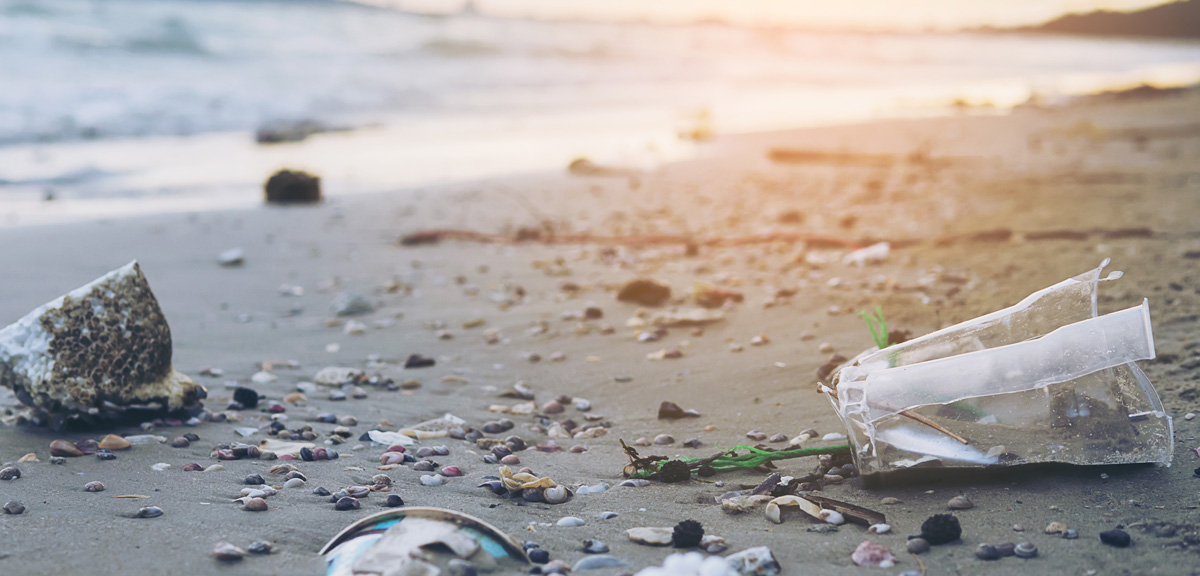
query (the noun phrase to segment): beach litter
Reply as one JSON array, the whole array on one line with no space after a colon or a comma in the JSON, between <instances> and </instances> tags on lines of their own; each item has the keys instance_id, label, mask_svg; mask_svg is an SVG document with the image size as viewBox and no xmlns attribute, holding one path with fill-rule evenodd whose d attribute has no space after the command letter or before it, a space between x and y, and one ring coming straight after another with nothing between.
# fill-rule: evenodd
<instances>
[{"instance_id":1,"label":"beach litter","mask_svg":"<svg viewBox=\"0 0 1200 576\"><path fill-rule=\"evenodd\" d=\"M326 558L327 576L360 576L386 574L416 574L463 573L464 567L480 572L520 573L531 563L520 543L497 528L475 517L445 509L425 507L408 507L384 511L354 522L331 539L318 553Z\"/></svg>"},{"instance_id":2,"label":"beach litter","mask_svg":"<svg viewBox=\"0 0 1200 576\"><path fill-rule=\"evenodd\" d=\"M1032 294L1015 305L899 344L892 344L881 316L866 316L877 345L837 368L821 388L846 426L858 470L871 481L880 473L919 467L975 467L1050 462L1086 465L1144 463L1171 464L1172 422L1154 388L1136 362L1156 357L1148 302L1102 316L1097 313L1098 283L1121 278L1120 271L1101 278L1107 259L1098 267Z\"/></svg>"},{"instance_id":3,"label":"beach litter","mask_svg":"<svg viewBox=\"0 0 1200 576\"><path fill-rule=\"evenodd\" d=\"M0 386L11 388L22 403L32 408L33 421L47 422L58 429L70 422L95 423L105 419L126 418L144 420L172 413L198 414L207 390L172 368L172 340L169 326L136 260L34 310L16 322L0 330Z\"/></svg>"}]
</instances>

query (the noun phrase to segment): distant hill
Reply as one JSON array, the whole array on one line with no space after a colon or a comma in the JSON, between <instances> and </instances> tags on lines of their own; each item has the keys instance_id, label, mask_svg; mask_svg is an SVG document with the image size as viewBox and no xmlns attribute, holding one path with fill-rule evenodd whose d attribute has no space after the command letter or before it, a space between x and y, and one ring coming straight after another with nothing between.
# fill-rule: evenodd
<instances>
[{"instance_id":1,"label":"distant hill","mask_svg":"<svg viewBox=\"0 0 1200 576\"><path fill-rule=\"evenodd\" d=\"M1143 36L1200 39L1200 0L1183 0L1132 12L1116 12L1103 10L1080 14L1068 14L1040 25L1002 30L1009 31L1067 34L1126 36Z\"/></svg>"}]
</instances>

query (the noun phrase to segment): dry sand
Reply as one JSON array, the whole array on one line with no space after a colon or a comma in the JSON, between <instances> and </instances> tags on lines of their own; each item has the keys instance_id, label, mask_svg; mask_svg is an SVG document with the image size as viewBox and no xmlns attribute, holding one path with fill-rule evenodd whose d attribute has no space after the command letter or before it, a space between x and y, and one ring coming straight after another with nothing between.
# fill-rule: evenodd
<instances>
[{"instance_id":1,"label":"dry sand","mask_svg":"<svg viewBox=\"0 0 1200 576\"><path fill-rule=\"evenodd\" d=\"M392 470L398 491L410 505L443 506L474 514L570 563L581 558L581 540L598 537L635 569L660 563L669 550L633 545L623 534L631 526L669 526L690 517L728 540L731 552L767 544L790 574L898 573L927 566L929 574L1195 574L1194 546L1200 541L1195 483L1196 422L1183 419L1198 393L1194 328L1200 315L1196 262L1183 254L1200 248L1200 131L1178 128L1200 118L1200 97L1193 93L1147 100L988 116L940 118L726 138L707 146L704 157L635 178L550 176L516 178L340 200L320 207L174 215L0 231L0 321L5 322L136 257L141 263L174 330L176 368L204 382L214 411L228 403L227 379L247 385L259 362L295 359L301 369L276 369L277 381L252 387L276 401L328 365L363 367L372 353L387 361L383 376L423 383L412 393L371 389L369 399L334 402L314 393L306 407L288 407L292 428L325 411L358 417L357 435L385 420L406 425L452 412L477 426L497 416L486 411L499 392L522 380L544 401L560 393L585 398L613 424L608 435L578 442L586 454L522 452L521 463L564 484L610 482L614 489L556 505L517 506L474 486L496 471L471 444L450 439L442 464L462 466L467 475L441 487L423 487L412 469ZM1030 292L1093 267L1106 256L1127 276L1102 290L1102 312L1150 299L1160 359L1144 366L1176 421L1175 465L1023 469L978 476L947 475L929 483L867 490L857 481L826 487L823 494L886 512L895 533L871 537L901 556L895 569L869 570L852 565L849 554L868 535L853 525L832 534L808 533L803 518L772 525L760 513L726 516L712 497L766 476L752 471L722 475L723 488L707 482L616 488L625 462L618 441L664 433L705 442L700 450L674 445L653 453L704 457L715 447L746 443L747 430L794 435L811 426L824 433L843 430L826 401L813 390L822 341L851 356L871 344L857 310L882 304L892 327L924 332L1012 304ZM266 414L245 410L241 422L155 431L169 438L190 430L202 438L189 449L140 445L107 463L90 456L49 464L49 441L137 433L137 428L61 433L24 426L0 426L0 462L35 451L43 462L21 464L22 478L0 484L0 500L18 499L29 508L22 516L0 516L0 571L6 574L322 574L318 548L345 525L382 507L373 494L359 512L339 512L310 488L362 484L374 474L380 448L341 446L341 460L298 464L310 480L307 488L281 491L264 514L245 512L233 503L247 474L264 473L273 462L230 461L223 472L181 472L189 461L209 465L213 445L240 440L233 428L264 423ZM681 247L513 246L449 242L409 249L396 245L399 235L430 227L501 232L535 224L540 217L565 230L610 234L682 233L711 237L802 231L847 237L926 238L1004 228L1018 233L1010 240L924 243L894 251L885 263L864 268L804 264L805 247L787 242L702 250L687 258ZM697 279L739 284L747 300L699 337L677 328L658 343L637 343L624 323L638 308L615 301L611 287L639 275L661 278L682 296ZM938 547L919 559L904 553L905 536L961 493L977 505L960 513L963 543ZM832 162L804 165L772 163L765 152L772 146L906 156L918 151L937 161L874 166ZM326 325L333 292L321 290L336 278L342 288L359 290L380 304L358 337ZM1151 237L1027 240L1021 232L1149 227ZM1042 556L985 563L972 555L977 543L1034 541ZM223 566L211 550L219 539L245 546L258 538L275 542L277 553ZM578 334L562 313L581 310L591 301L602 309L615 334ZM700 410L704 417L667 423L654 418L662 399ZM1119 525L1127 526L1136 544L1127 550L1102 545L1096 534ZM220 268L215 255L235 245L246 248L244 267ZM1042 527L1057 519L1079 531L1077 541L1042 534ZM412 352L437 357L437 367L404 371L403 359ZM490 295L523 286L525 299L503 311ZM669 345L682 348L684 358L651 362L646 355ZM166 515L155 519L123 518L145 504L160 506ZM532 417L516 417L515 433L536 444ZM783 287L798 290L790 301L766 309L762 303ZM815 463L798 460L779 463L782 474L805 474ZM552 522L569 515L587 519L585 527L559 528ZM456 336L440 341L428 325L441 320ZM488 328L502 331L504 342L488 346L482 334ZM303 297L282 297L280 284L304 286ZM790 209L805 215L801 225L778 221ZM383 291L393 280L412 286L411 294ZM82 492L91 479L108 485L103 493ZM198 377L205 367L223 368L224 378ZM485 327L464 330L464 320L484 317ZM576 295L560 290L564 280L583 287ZM758 333L771 338L765 347L748 345ZM595 515L608 509L621 515L602 522ZM918 285L930 272L941 281Z\"/></svg>"}]
</instances>

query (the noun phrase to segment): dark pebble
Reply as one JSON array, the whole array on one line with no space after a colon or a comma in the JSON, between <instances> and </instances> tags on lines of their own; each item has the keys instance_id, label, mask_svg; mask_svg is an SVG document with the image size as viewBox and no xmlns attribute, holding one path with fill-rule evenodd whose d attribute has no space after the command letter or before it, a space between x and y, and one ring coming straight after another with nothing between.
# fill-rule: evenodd
<instances>
[{"instance_id":1,"label":"dark pebble","mask_svg":"<svg viewBox=\"0 0 1200 576\"><path fill-rule=\"evenodd\" d=\"M258 406L259 396L257 392L251 389L243 387L239 387L234 390L233 397L233 401L240 404L246 408L252 409Z\"/></svg>"},{"instance_id":2,"label":"dark pebble","mask_svg":"<svg viewBox=\"0 0 1200 576\"><path fill-rule=\"evenodd\" d=\"M427 458L434 453L432 448L428 447L421 447L415 453L416 457L421 458Z\"/></svg>"},{"instance_id":3,"label":"dark pebble","mask_svg":"<svg viewBox=\"0 0 1200 576\"><path fill-rule=\"evenodd\" d=\"M503 426L498 422L493 421L489 421L484 424L482 428L482 432L489 434L497 434L503 432L504 430Z\"/></svg>"},{"instance_id":4,"label":"dark pebble","mask_svg":"<svg viewBox=\"0 0 1200 576\"><path fill-rule=\"evenodd\" d=\"M257 474L250 474L244 480L245 485L261 485L265 483L265 482L261 475Z\"/></svg>"},{"instance_id":5,"label":"dark pebble","mask_svg":"<svg viewBox=\"0 0 1200 576\"><path fill-rule=\"evenodd\" d=\"M200 438L197 434L193 433L187 433L182 436L190 442L195 442L200 440Z\"/></svg>"},{"instance_id":6,"label":"dark pebble","mask_svg":"<svg viewBox=\"0 0 1200 576\"><path fill-rule=\"evenodd\" d=\"M318 487L313 490L313 494L324 497L325 496L329 496L331 495L330 491L323 487Z\"/></svg>"},{"instance_id":7,"label":"dark pebble","mask_svg":"<svg viewBox=\"0 0 1200 576\"><path fill-rule=\"evenodd\" d=\"M1112 546L1124 548L1130 546L1132 543L1130 535L1124 531L1119 529L1115 529L1099 533L1099 535L1101 542Z\"/></svg>"},{"instance_id":8,"label":"dark pebble","mask_svg":"<svg viewBox=\"0 0 1200 576\"><path fill-rule=\"evenodd\" d=\"M527 449L527 443L522 438L515 436L511 436L505 439L505 446L512 452L519 452Z\"/></svg>"},{"instance_id":9,"label":"dark pebble","mask_svg":"<svg viewBox=\"0 0 1200 576\"><path fill-rule=\"evenodd\" d=\"M404 502L402 498L397 494L389 494L386 499L385 506L390 507L396 507L403 506Z\"/></svg>"},{"instance_id":10,"label":"dark pebble","mask_svg":"<svg viewBox=\"0 0 1200 576\"><path fill-rule=\"evenodd\" d=\"M982 544L977 547L975 553L976 557L982 560L997 560L1002 556L995 546L987 544Z\"/></svg>"},{"instance_id":11,"label":"dark pebble","mask_svg":"<svg viewBox=\"0 0 1200 576\"><path fill-rule=\"evenodd\" d=\"M21 477L21 473L19 469L10 466L2 469L0 469L0 480L8 481L16 479Z\"/></svg>"},{"instance_id":12,"label":"dark pebble","mask_svg":"<svg viewBox=\"0 0 1200 576\"><path fill-rule=\"evenodd\" d=\"M683 446L690 448L699 448L704 444L697 438L692 438L683 442Z\"/></svg>"},{"instance_id":13,"label":"dark pebble","mask_svg":"<svg viewBox=\"0 0 1200 576\"><path fill-rule=\"evenodd\" d=\"M930 517L922 524L920 536L933 545L937 545L949 543L960 539L962 533L961 526L958 519L953 514L939 514Z\"/></svg>"},{"instance_id":14,"label":"dark pebble","mask_svg":"<svg viewBox=\"0 0 1200 576\"><path fill-rule=\"evenodd\" d=\"M339 499L335 505L335 509L341 511L361 509L361 505L357 499L352 497L347 496Z\"/></svg>"},{"instance_id":15,"label":"dark pebble","mask_svg":"<svg viewBox=\"0 0 1200 576\"><path fill-rule=\"evenodd\" d=\"M445 446L432 446L433 455L440 456L445 456L450 454L449 449Z\"/></svg>"},{"instance_id":16,"label":"dark pebble","mask_svg":"<svg viewBox=\"0 0 1200 576\"><path fill-rule=\"evenodd\" d=\"M433 358L425 357L418 354L411 354L406 360L404 368L408 369L417 368L425 368L434 366L436 362Z\"/></svg>"},{"instance_id":17,"label":"dark pebble","mask_svg":"<svg viewBox=\"0 0 1200 576\"><path fill-rule=\"evenodd\" d=\"M15 501L9 501L4 505L3 510L5 514L14 515L20 515L25 511L25 507L19 502Z\"/></svg>"},{"instance_id":18,"label":"dark pebble","mask_svg":"<svg viewBox=\"0 0 1200 576\"><path fill-rule=\"evenodd\" d=\"M313 450L309 448L305 447L300 449L300 456L302 460L307 461L313 461L314 457Z\"/></svg>"},{"instance_id":19,"label":"dark pebble","mask_svg":"<svg viewBox=\"0 0 1200 576\"><path fill-rule=\"evenodd\" d=\"M99 460L115 460L116 456L111 450L105 449L98 449L95 453Z\"/></svg>"},{"instance_id":20,"label":"dark pebble","mask_svg":"<svg viewBox=\"0 0 1200 576\"><path fill-rule=\"evenodd\" d=\"M544 564L550 561L550 556L548 552L540 548L535 548L528 551L528 556L531 561L537 564Z\"/></svg>"}]
</instances>

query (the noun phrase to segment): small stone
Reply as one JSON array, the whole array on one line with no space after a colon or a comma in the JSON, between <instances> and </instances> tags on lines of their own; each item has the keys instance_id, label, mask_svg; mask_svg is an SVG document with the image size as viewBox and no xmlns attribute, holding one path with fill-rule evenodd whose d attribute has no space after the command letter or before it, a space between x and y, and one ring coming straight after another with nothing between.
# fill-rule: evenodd
<instances>
[{"instance_id":1,"label":"small stone","mask_svg":"<svg viewBox=\"0 0 1200 576\"><path fill-rule=\"evenodd\" d=\"M283 485L286 488L299 488L305 486L305 481L299 478L293 478L286 481Z\"/></svg>"},{"instance_id":2,"label":"small stone","mask_svg":"<svg viewBox=\"0 0 1200 576\"><path fill-rule=\"evenodd\" d=\"M396 507L403 506L404 502L401 496L397 494L389 494L386 499L384 505L388 507Z\"/></svg>"},{"instance_id":3,"label":"small stone","mask_svg":"<svg viewBox=\"0 0 1200 576\"><path fill-rule=\"evenodd\" d=\"M634 279L624 284L619 290L616 297L618 301L653 307L660 306L670 299L671 293L670 286L651 279Z\"/></svg>"},{"instance_id":4,"label":"small stone","mask_svg":"<svg viewBox=\"0 0 1200 576\"><path fill-rule=\"evenodd\" d=\"M1012 528L1014 532L1022 532L1026 529L1020 524L1014 524Z\"/></svg>"},{"instance_id":5,"label":"small stone","mask_svg":"<svg viewBox=\"0 0 1200 576\"><path fill-rule=\"evenodd\" d=\"M996 544L995 547L1002 557L1007 557L1015 555L1016 544L1009 542L1003 542L1005 543Z\"/></svg>"},{"instance_id":6,"label":"small stone","mask_svg":"<svg viewBox=\"0 0 1200 576\"><path fill-rule=\"evenodd\" d=\"M973 508L975 506L970 499L963 495L959 495L950 499L947 504L948 508L952 510L965 510Z\"/></svg>"},{"instance_id":7,"label":"small stone","mask_svg":"<svg viewBox=\"0 0 1200 576\"><path fill-rule=\"evenodd\" d=\"M829 354L833 353L835 349L833 345L827 342L823 342L818 347L818 353L823 354Z\"/></svg>"},{"instance_id":8,"label":"small stone","mask_svg":"<svg viewBox=\"0 0 1200 576\"><path fill-rule=\"evenodd\" d=\"M699 448L704 444L697 438L692 438L683 442L683 446L690 448Z\"/></svg>"},{"instance_id":9,"label":"small stone","mask_svg":"<svg viewBox=\"0 0 1200 576\"><path fill-rule=\"evenodd\" d=\"M172 443L172 447L177 448L186 448L190 446L191 442L187 438L182 436L178 436L173 439Z\"/></svg>"},{"instance_id":10,"label":"small stone","mask_svg":"<svg viewBox=\"0 0 1200 576\"><path fill-rule=\"evenodd\" d=\"M769 442L776 443L780 443L788 441L788 437L784 434L778 433L769 438Z\"/></svg>"},{"instance_id":11,"label":"small stone","mask_svg":"<svg viewBox=\"0 0 1200 576\"><path fill-rule=\"evenodd\" d=\"M261 555L271 554L273 550L273 545L269 542L263 541L254 541L248 546L247 551L252 554Z\"/></svg>"},{"instance_id":12,"label":"small stone","mask_svg":"<svg viewBox=\"0 0 1200 576\"><path fill-rule=\"evenodd\" d=\"M1130 546L1132 543L1130 535L1126 532L1120 529L1108 530L1099 534L1100 541L1111 546L1124 548Z\"/></svg>"},{"instance_id":13,"label":"small stone","mask_svg":"<svg viewBox=\"0 0 1200 576\"><path fill-rule=\"evenodd\" d=\"M431 487L443 485L447 482L447 478L439 474L435 475L423 475L419 478L422 485Z\"/></svg>"},{"instance_id":14,"label":"small stone","mask_svg":"<svg viewBox=\"0 0 1200 576\"><path fill-rule=\"evenodd\" d=\"M265 482L261 475L257 474L252 474L247 476L244 480L244 484L249 485L261 485L265 483Z\"/></svg>"},{"instance_id":15,"label":"small stone","mask_svg":"<svg viewBox=\"0 0 1200 576\"><path fill-rule=\"evenodd\" d=\"M657 445L666 445L673 444L676 440L671 435L665 434L660 434L654 437L653 443Z\"/></svg>"},{"instance_id":16,"label":"small stone","mask_svg":"<svg viewBox=\"0 0 1200 576\"><path fill-rule=\"evenodd\" d=\"M358 425L358 421L356 417L348 415L339 418L338 423L342 426L349 427L353 427Z\"/></svg>"},{"instance_id":17,"label":"small stone","mask_svg":"<svg viewBox=\"0 0 1200 576\"><path fill-rule=\"evenodd\" d=\"M15 515L19 515L23 513L26 509L24 505L17 501L7 501L3 507L4 514Z\"/></svg>"},{"instance_id":18,"label":"small stone","mask_svg":"<svg viewBox=\"0 0 1200 576\"><path fill-rule=\"evenodd\" d=\"M418 354L411 354L406 360L403 368L407 369L426 368L435 366L436 362L433 358L425 357Z\"/></svg>"},{"instance_id":19,"label":"small stone","mask_svg":"<svg viewBox=\"0 0 1200 576\"><path fill-rule=\"evenodd\" d=\"M360 509L361 505L358 499L348 496L338 498L335 505L335 509L340 511L355 510Z\"/></svg>"},{"instance_id":20,"label":"small stone","mask_svg":"<svg viewBox=\"0 0 1200 576\"><path fill-rule=\"evenodd\" d=\"M85 484L84 489L85 492L101 492L105 490L105 486L102 482L98 481L92 481Z\"/></svg>"},{"instance_id":21,"label":"small stone","mask_svg":"<svg viewBox=\"0 0 1200 576\"><path fill-rule=\"evenodd\" d=\"M351 291L346 291L338 294L331 304L331 310L335 316L342 317L366 314L374 311L375 307L366 297L359 293Z\"/></svg>"},{"instance_id":22,"label":"small stone","mask_svg":"<svg viewBox=\"0 0 1200 576\"><path fill-rule=\"evenodd\" d=\"M244 510L254 512L267 511L267 502L262 498L250 498L246 500L243 506Z\"/></svg>"},{"instance_id":23,"label":"small stone","mask_svg":"<svg viewBox=\"0 0 1200 576\"><path fill-rule=\"evenodd\" d=\"M574 445L568 450L572 453L582 453L587 452L587 447L580 445Z\"/></svg>"},{"instance_id":24,"label":"small stone","mask_svg":"<svg viewBox=\"0 0 1200 576\"><path fill-rule=\"evenodd\" d=\"M562 527L575 527L582 526L586 523L582 518L568 516L559 519L556 523L557 526Z\"/></svg>"},{"instance_id":25,"label":"small stone","mask_svg":"<svg viewBox=\"0 0 1200 576\"><path fill-rule=\"evenodd\" d=\"M450 477L459 477L463 475L462 471L459 467L455 466L448 466L442 468L441 473L443 476Z\"/></svg>"},{"instance_id":26,"label":"small stone","mask_svg":"<svg viewBox=\"0 0 1200 576\"><path fill-rule=\"evenodd\" d=\"M21 477L21 473L19 469L15 467L10 466L0 469L0 480L7 481L13 480Z\"/></svg>"},{"instance_id":27,"label":"small stone","mask_svg":"<svg viewBox=\"0 0 1200 576\"><path fill-rule=\"evenodd\" d=\"M880 500L881 504L886 505L897 505L902 503L902 500L894 497L885 497Z\"/></svg>"},{"instance_id":28,"label":"small stone","mask_svg":"<svg viewBox=\"0 0 1200 576\"><path fill-rule=\"evenodd\" d=\"M1068 529L1067 525L1063 523L1058 521L1054 521L1047 525L1044 530L1044 533L1049 534L1059 534L1063 532Z\"/></svg>"},{"instance_id":29,"label":"small stone","mask_svg":"<svg viewBox=\"0 0 1200 576\"><path fill-rule=\"evenodd\" d=\"M95 453L96 457L100 460L104 461L115 460L116 456L111 450L105 449L97 449Z\"/></svg>"},{"instance_id":30,"label":"small stone","mask_svg":"<svg viewBox=\"0 0 1200 576\"><path fill-rule=\"evenodd\" d=\"M754 441L759 442L766 440L768 436L764 433L757 430L752 430L746 433L747 438Z\"/></svg>"},{"instance_id":31,"label":"small stone","mask_svg":"<svg viewBox=\"0 0 1200 576\"><path fill-rule=\"evenodd\" d=\"M548 552L540 548L535 548L528 551L527 556L529 557L530 561L536 564L544 564L549 562L550 557Z\"/></svg>"},{"instance_id":32,"label":"small stone","mask_svg":"<svg viewBox=\"0 0 1200 576\"><path fill-rule=\"evenodd\" d=\"M235 562L243 559L245 552L240 548L228 542L219 542L214 548L214 554L218 560L229 562Z\"/></svg>"},{"instance_id":33,"label":"small stone","mask_svg":"<svg viewBox=\"0 0 1200 576\"><path fill-rule=\"evenodd\" d=\"M1077 539L1079 536L1077 530L1073 529L1068 528L1068 529L1062 532L1062 538L1067 539Z\"/></svg>"},{"instance_id":34,"label":"small stone","mask_svg":"<svg viewBox=\"0 0 1200 576\"><path fill-rule=\"evenodd\" d=\"M148 506L140 509L136 514L136 518L153 518L162 516L164 512L161 508L154 506Z\"/></svg>"},{"instance_id":35,"label":"small stone","mask_svg":"<svg viewBox=\"0 0 1200 576\"><path fill-rule=\"evenodd\" d=\"M989 544L981 544L975 549L975 554L978 559L987 561L1000 559L1002 554L993 546Z\"/></svg>"},{"instance_id":36,"label":"small stone","mask_svg":"<svg viewBox=\"0 0 1200 576\"><path fill-rule=\"evenodd\" d=\"M562 403L560 403L556 400L551 400L543 404L542 408L542 412L546 414L558 414L564 412L565 408Z\"/></svg>"},{"instance_id":37,"label":"small stone","mask_svg":"<svg viewBox=\"0 0 1200 576\"><path fill-rule=\"evenodd\" d=\"M626 533L629 539L636 543L654 546L666 546L671 544L673 539L674 529L670 527L640 527L628 529Z\"/></svg>"},{"instance_id":38,"label":"small stone","mask_svg":"<svg viewBox=\"0 0 1200 576\"><path fill-rule=\"evenodd\" d=\"M922 538L913 538L908 540L907 547L908 552L912 554L924 554L930 550L930 546L929 542Z\"/></svg>"}]
</instances>

